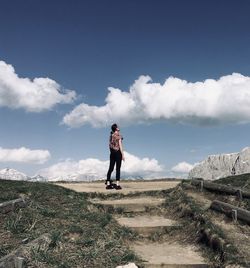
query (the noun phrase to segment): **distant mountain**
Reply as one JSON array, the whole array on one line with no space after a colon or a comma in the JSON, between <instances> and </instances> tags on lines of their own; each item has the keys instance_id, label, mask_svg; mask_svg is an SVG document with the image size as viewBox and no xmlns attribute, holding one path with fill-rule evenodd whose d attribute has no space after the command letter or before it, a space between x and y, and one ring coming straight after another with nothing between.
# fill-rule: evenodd
<instances>
[{"instance_id":1,"label":"distant mountain","mask_svg":"<svg viewBox=\"0 0 250 268\"><path fill-rule=\"evenodd\" d=\"M44 182L50 181L51 182L62 181L66 181L77 182L86 181L90 182L91 181L103 180L107 178L105 178L96 173L80 174L82 173L72 173L59 176L49 177L47 178L40 174L36 174L35 176L30 177L23 173L11 168L7 168L0 170L0 179L12 180L16 180L20 181L25 180L23 181ZM143 177L139 175L135 176L124 174L124 176L120 179L133 180L141 180L145 179Z\"/></svg>"},{"instance_id":2,"label":"distant mountain","mask_svg":"<svg viewBox=\"0 0 250 268\"><path fill-rule=\"evenodd\" d=\"M36 181L43 182L47 181L47 178L43 177L43 176L39 174L37 175L36 175L30 178L31 181Z\"/></svg>"},{"instance_id":3,"label":"distant mountain","mask_svg":"<svg viewBox=\"0 0 250 268\"><path fill-rule=\"evenodd\" d=\"M14 169L9 168L5 168L1 170L0 171L0 179L11 180L16 180L20 181L24 180L28 180L32 179L25 174Z\"/></svg>"},{"instance_id":4,"label":"distant mountain","mask_svg":"<svg viewBox=\"0 0 250 268\"><path fill-rule=\"evenodd\" d=\"M200 163L195 165L194 167L189 173L188 178L202 178L206 180L213 180L228 176L241 174L246 173L250 173L250 147L246 147L240 152L236 153L224 154L212 155L208 156L205 160Z\"/></svg>"},{"instance_id":5,"label":"distant mountain","mask_svg":"<svg viewBox=\"0 0 250 268\"><path fill-rule=\"evenodd\" d=\"M87 174L75 173L70 173L72 174L67 174L59 176L51 177L48 178L48 181L64 181L79 182L83 181L88 182L101 180L105 180L106 178L107 177L103 177L98 174L92 173ZM123 178L122 176L121 179L132 180L141 180L145 179L141 176L126 176L126 174ZM111 178L114 180L115 180L115 178Z\"/></svg>"},{"instance_id":6,"label":"distant mountain","mask_svg":"<svg viewBox=\"0 0 250 268\"><path fill-rule=\"evenodd\" d=\"M59 176L51 177L48 178L48 181L73 181L77 182L84 181L92 181L101 180L100 175L96 174L86 174L74 173L70 173L72 174L67 174Z\"/></svg>"},{"instance_id":7,"label":"distant mountain","mask_svg":"<svg viewBox=\"0 0 250 268\"><path fill-rule=\"evenodd\" d=\"M121 179L132 180L144 180L144 178L142 176L138 175L133 175L135 176L131 175L127 175L127 177L125 173L124 177L123 175Z\"/></svg>"}]
</instances>

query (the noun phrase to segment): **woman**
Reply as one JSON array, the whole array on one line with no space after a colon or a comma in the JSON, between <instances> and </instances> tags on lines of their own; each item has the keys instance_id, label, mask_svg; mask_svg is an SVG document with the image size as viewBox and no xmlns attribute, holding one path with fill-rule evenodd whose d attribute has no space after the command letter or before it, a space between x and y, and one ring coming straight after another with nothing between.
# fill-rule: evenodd
<instances>
[{"instance_id":1,"label":"woman","mask_svg":"<svg viewBox=\"0 0 250 268\"><path fill-rule=\"evenodd\" d=\"M110 162L109 169L107 175L106 185L106 189L113 189L120 190L122 189L120 185L119 186L120 178L120 172L121 164L122 160L125 161L122 144L122 140L123 138L120 133L120 131L116 123L111 126L110 141L109 139L110 157ZM113 172L115 164L116 166L116 184L112 184L111 177L111 173Z\"/></svg>"}]
</instances>

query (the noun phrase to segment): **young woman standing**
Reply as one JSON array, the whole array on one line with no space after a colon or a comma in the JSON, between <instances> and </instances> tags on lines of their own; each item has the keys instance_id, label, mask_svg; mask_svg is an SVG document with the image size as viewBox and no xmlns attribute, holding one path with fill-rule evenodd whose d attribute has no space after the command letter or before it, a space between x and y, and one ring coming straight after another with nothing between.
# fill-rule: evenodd
<instances>
[{"instance_id":1,"label":"young woman standing","mask_svg":"<svg viewBox=\"0 0 250 268\"><path fill-rule=\"evenodd\" d=\"M110 140L109 138L110 159L109 170L108 169L106 184L106 189L113 189L120 190L122 189L119 183L120 181L120 171L122 160L125 161L122 144L123 137L121 136L120 131L116 123L111 126ZM112 184L111 177L115 164L116 166L116 184Z\"/></svg>"}]
</instances>

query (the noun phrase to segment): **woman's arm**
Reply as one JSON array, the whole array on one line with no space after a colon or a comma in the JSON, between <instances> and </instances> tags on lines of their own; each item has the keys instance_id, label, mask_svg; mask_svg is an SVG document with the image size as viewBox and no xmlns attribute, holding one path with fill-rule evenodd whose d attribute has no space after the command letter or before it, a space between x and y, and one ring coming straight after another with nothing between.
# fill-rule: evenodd
<instances>
[{"instance_id":1,"label":"woman's arm","mask_svg":"<svg viewBox=\"0 0 250 268\"><path fill-rule=\"evenodd\" d=\"M119 147L122 154L122 160L125 161L125 159L123 149L122 142L120 138L119 141Z\"/></svg>"}]
</instances>

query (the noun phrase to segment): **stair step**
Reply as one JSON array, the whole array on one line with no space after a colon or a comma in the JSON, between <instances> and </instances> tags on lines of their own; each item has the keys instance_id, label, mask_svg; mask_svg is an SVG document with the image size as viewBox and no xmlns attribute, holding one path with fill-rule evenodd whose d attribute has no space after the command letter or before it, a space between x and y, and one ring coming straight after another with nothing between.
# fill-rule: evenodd
<instances>
[{"instance_id":1,"label":"stair step","mask_svg":"<svg viewBox=\"0 0 250 268\"><path fill-rule=\"evenodd\" d=\"M157 231L161 231L165 230L170 229L174 226L178 226L177 222L166 218L162 216L138 215L140 216L128 217L116 217L116 219L120 225L122 225L131 228L136 231L142 235L146 236Z\"/></svg>"},{"instance_id":2,"label":"stair step","mask_svg":"<svg viewBox=\"0 0 250 268\"><path fill-rule=\"evenodd\" d=\"M62 182L64 183L56 183L56 185L71 189L78 192L89 192L87 193L94 192L101 193L109 195L114 195L119 194L121 193L126 195L126 194L138 192L153 191L158 191L170 189L176 187L180 182L180 180L175 179L177 180L162 180L164 181L157 180L151 181L141 180L143 181L137 180L131 180L125 181L127 180L122 180L121 183L122 190L116 191L118 190L106 190L105 186L104 181L98 182L97 181L93 182L84 182L68 183Z\"/></svg>"},{"instance_id":3,"label":"stair step","mask_svg":"<svg viewBox=\"0 0 250 268\"><path fill-rule=\"evenodd\" d=\"M210 267L209 265L205 264L144 264L143 268L206 268Z\"/></svg>"},{"instance_id":4,"label":"stair step","mask_svg":"<svg viewBox=\"0 0 250 268\"><path fill-rule=\"evenodd\" d=\"M144 197L140 198L128 198L109 200L92 200L93 203L100 204L107 206L111 206L116 209L120 208L121 209L125 212L144 212L149 208L157 207L163 204L165 200L164 198Z\"/></svg>"},{"instance_id":5,"label":"stair step","mask_svg":"<svg viewBox=\"0 0 250 268\"><path fill-rule=\"evenodd\" d=\"M197 251L195 247L191 246L182 245L178 243L170 243L166 242L162 243L148 241L147 243L143 242L136 242L131 247L139 257L146 261L144 265L145 268L172 268L170 267L177 268L208 268L209 266L205 262L201 255Z\"/></svg>"}]
</instances>

